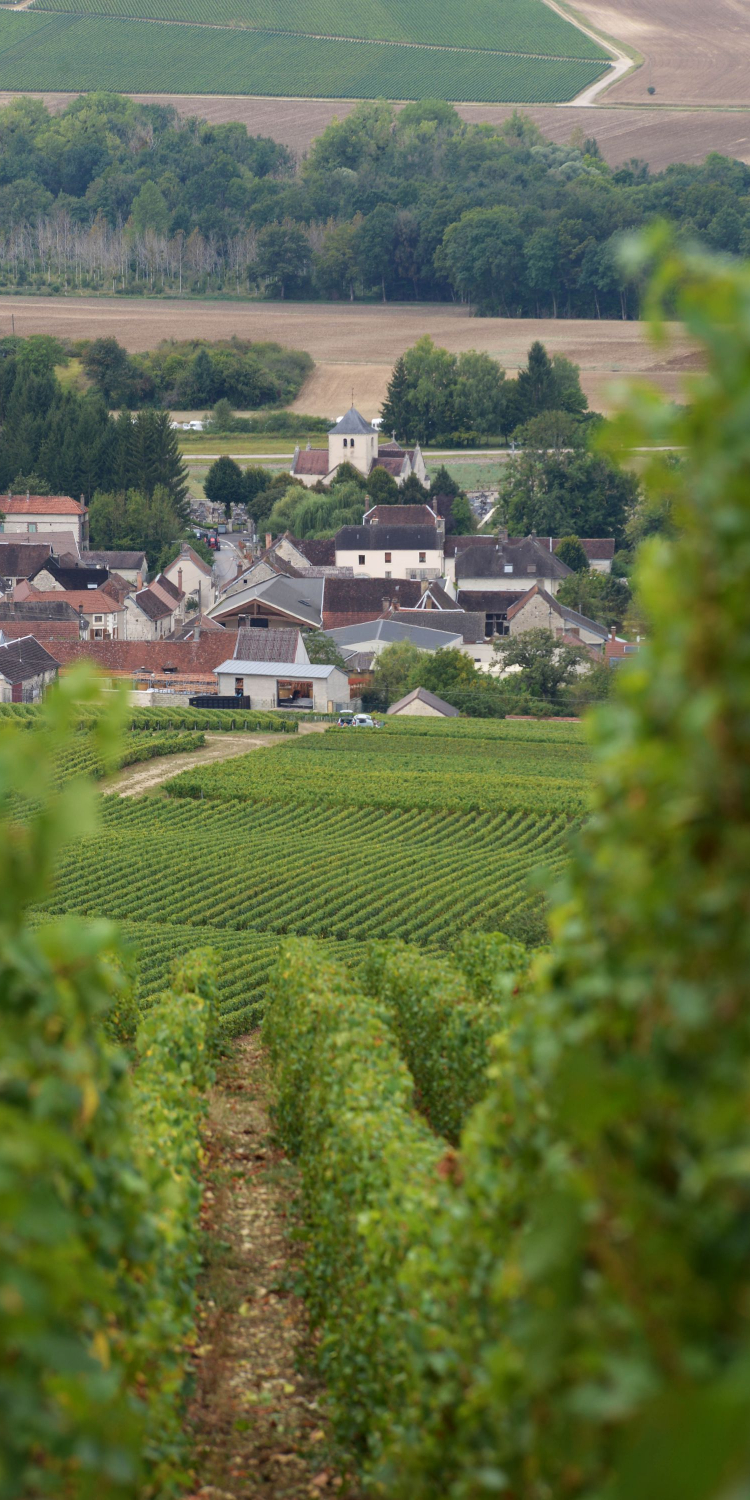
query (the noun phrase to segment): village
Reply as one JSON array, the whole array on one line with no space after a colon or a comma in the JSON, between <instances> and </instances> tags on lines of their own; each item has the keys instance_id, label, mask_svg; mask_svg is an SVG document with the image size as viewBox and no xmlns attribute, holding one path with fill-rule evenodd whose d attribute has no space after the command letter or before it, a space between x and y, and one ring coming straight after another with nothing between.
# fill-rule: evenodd
<instances>
[{"instance_id":1,"label":"village","mask_svg":"<svg viewBox=\"0 0 750 1500\"><path fill-rule=\"evenodd\" d=\"M615 665L636 648L611 629L558 601L557 592L572 569L555 553L562 539L548 536L509 537L506 527L462 536L451 531L452 498L430 492L426 504L375 504L363 510L361 525L345 525L327 540L301 540L288 532L256 538L253 529L234 541L230 571L208 563L187 540L164 570L151 578L145 551L91 551L86 506L70 496L10 495L0 499L0 702L35 702L54 678L82 658L91 661L110 682L127 682L139 703L306 710L329 716L359 709L379 654L399 641L431 655L447 648L466 654L477 671L498 676L504 668L494 646L499 638L545 629L561 644L580 646L593 663ZM353 407L329 432L328 449L296 450L291 475L330 485L342 463L352 464L367 476L381 466L401 485L413 473L428 490L430 481L420 450L402 450L394 440L384 443ZM615 549L615 538L579 538L592 572L609 574ZM417 692L399 712L438 715L451 706ZM318 635L333 643L335 661L323 662L311 642Z\"/></svg>"}]
</instances>

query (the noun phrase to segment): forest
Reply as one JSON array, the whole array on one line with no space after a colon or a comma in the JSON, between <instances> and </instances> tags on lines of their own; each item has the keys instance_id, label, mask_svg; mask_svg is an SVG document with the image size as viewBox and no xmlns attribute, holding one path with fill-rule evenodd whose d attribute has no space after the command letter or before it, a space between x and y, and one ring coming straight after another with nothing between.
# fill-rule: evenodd
<instances>
[{"instance_id":1,"label":"forest","mask_svg":"<svg viewBox=\"0 0 750 1500\"><path fill-rule=\"evenodd\" d=\"M614 171L603 159L596 141L577 130L567 145L554 144L521 112L499 125L469 125L444 101L421 101L398 110L386 102L362 103L343 121L328 125L302 162L270 139L249 136L245 126L179 119L172 109L110 95L92 94L73 100L55 116L40 101L22 98L0 110L0 288L63 294L72 290L125 295L207 294L334 299L462 300L482 312L512 316L639 317L642 293L616 256L620 237L660 219L670 221L680 243L701 242L720 252L745 255L750 249L750 167L714 153L701 165L674 164L659 174L637 159Z\"/></svg>"}]
</instances>

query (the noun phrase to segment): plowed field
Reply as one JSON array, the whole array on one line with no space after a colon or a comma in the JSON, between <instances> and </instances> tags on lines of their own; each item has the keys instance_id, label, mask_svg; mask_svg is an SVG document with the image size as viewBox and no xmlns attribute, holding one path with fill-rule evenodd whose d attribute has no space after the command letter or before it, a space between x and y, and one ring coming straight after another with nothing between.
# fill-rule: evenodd
<instances>
[{"instance_id":1,"label":"plowed field","mask_svg":"<svg viewBox=\"0 0 750 1500\"><path fill-rule=\"evenodd\" d=\"M656 0L576 0L576 10L590 24L640 53L645 60L643 68L614 86L607 96L607 103L646 102L704 106L750 105L750 16L746 0ZM646 94L649 87L656 88L653 97Z\"/></svg>"},{"instance_id":2,"label":"plowed field","mask_svg":"<svg viewBox=\"0 0 750 1500\"><path fill-rule=\"evenodd\" d=\"M606 410L606 388L619 376L645 374L671 395L679 394L683 374L694 366L694 357L680 329L673 328L671 348L654 352L643 324L631 322L535 319L474 319L461 306L426 304L379 305L183 302L100 299L6 297L0 298L0 335L10 333L13 314L16 334L49 333L71 338L113 335L130 351L154 347L161 339L199 336L214 339L235 334L256 340L272 340L311 352L317 366L292 408L311 415L336 416L351 403L353 389L356 404L369 419L379 413L393 362L424 333L454 352L474 348L488 352L513 373L524 360L531 342L541 338L551 353L562 352L581 366L584 386L594 407Z\"/></svg>"}]
</instances>

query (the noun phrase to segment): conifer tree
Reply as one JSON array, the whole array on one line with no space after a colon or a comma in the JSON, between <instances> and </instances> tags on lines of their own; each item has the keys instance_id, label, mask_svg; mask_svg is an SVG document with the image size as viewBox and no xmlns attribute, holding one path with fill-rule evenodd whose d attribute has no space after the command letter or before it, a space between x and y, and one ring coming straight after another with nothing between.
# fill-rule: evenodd
<instances>
[{"instance_id":1,"label":"conifer tree","mask_svg":"<svg viewBox=\"0 0 750 1500\"><path fill-rule=\"evenodd\" d=\"M400 356L396 362L387 389L386 399L381 412L383 431L389 436L393 433L399 441L408 441L411 434L412 416L408 378L404 357Z\"/></svg>"}]
</instances>

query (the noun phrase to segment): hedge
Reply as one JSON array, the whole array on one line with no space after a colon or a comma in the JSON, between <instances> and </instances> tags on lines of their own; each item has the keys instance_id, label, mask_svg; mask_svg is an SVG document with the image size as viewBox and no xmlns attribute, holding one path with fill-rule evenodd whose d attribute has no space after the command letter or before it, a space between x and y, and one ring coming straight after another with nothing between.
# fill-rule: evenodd
<instances>
[{"instance_id":1,"label":"hedge","mask_svg":"<svg viewBox=\"0 0 750 1500\"><path fill-rule=\"evenodd\" d=\"M365 993L384 1006L403 1058L414 1078L420 1105L433 1129L456 1145L470 1109L486 1094L490 1039L508 1023L508 1001L519 992L528 970L530 955L524 947L499 934L470 933L462 940L452 960L432 959L401 944L372 944L359 977Z\"/></svg>"},{"instance_id":2,"label":"hedge","mask_svg":"<svg viewBox=\"0 0 750 1500\"><path fill-rule=\"evenodd\" d=\"M45 896L58 850L95 824L97 797L93 786L56 783L51 769L76 733L79 693L93 703L96 687L79 673L59 684L34 736L9 725L0 737L0 1223L0 1495L5 1500L47 1495L60 1500L171 1494L185 1487L181 1408L192 1329L193 1286L197 1265L201 1095L210 1076L215 1026L210 964L205 958L190 959L143 1023L137 1038L138 1065L132 1074L126 1053L106 1040L105 1024L116 1031L129 1004L116 931L108 922L85 922L73 917L38 926L28 909ZM107 723L99 721L94 755L102 751Z\"/></svg>"},{"instance_id":3,"label":"hedge","mask_svg":"<svg viewBox=\"0 0 750 1500\"><path fill-rule=\"evenodd\" d=\"M275 1126L283 1145L298 1160L301 1172L307 1245L305 1284L311 1318L319 1336L318 1359L331 1399L339 1440L368 1466L378 1457L379 1433L391 1404L400 1400L407 1356L409 1309L398 1287L397 1272L414 1243L413 1225L429 1222L449 1189L439 1173L445 1148L412 1109L412 1081L398 1051L386 1014L357 991L346 971L326 962L312 943L290 942L283 950L272 984L272 1000L262 1032L270 1053L276 1091Z\"/></svg>"}]
</instances>

